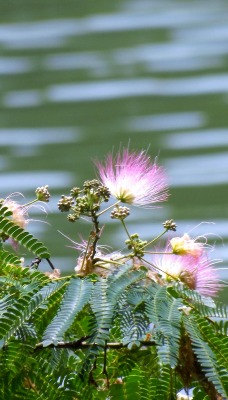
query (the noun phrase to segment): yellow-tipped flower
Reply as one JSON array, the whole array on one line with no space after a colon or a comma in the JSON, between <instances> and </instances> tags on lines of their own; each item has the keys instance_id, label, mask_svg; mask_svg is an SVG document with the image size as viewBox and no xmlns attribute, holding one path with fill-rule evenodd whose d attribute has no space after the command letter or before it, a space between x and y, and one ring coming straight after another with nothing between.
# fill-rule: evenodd
<instances>
[{"instance_id":1,"label":"yellow-tipped flower","mask_svg":"<svg viewBox=\"0 0 228 400\"><path fill-rule=\"evenodd\" d=\"M180 255L190 255L194 257L199 257L202 255L204 248L204 244L200 242L197 242L196 239L191 239L189 235L185 233L182 237L175 237L170 240L170 244L173 252L173 254Z\"/></svg>"}]
</instances>

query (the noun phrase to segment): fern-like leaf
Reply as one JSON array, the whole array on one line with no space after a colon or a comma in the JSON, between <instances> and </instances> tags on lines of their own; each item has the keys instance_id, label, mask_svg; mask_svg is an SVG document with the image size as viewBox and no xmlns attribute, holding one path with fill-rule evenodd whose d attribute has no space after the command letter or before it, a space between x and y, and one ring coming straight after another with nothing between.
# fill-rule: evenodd
<instances>
[{"instance_id":1,"label":"fern-like leaf","mask_svg":"<svg viewBox=\"0 0 228 400\"><path fill-rule=\"evenodd\" d=\"M151 399L158 400L169 399L171 400L173 397L171 392L172 390L172 382L171 378L172 376L172 372L169 366L167 366L163 365L160 369L159 374L159 376L155 377L150 377L149 379L145 376L144 380L140 383L140 390L143 395L144 395L143 400Z\"/></svg>"},{"instance_id":2,"label":"fern-like leaf","mask_svg":"<svg viewBox=\"0 0 228 400\"><path fill-rule=\"evenodd\" d=\"M27 249L32 252L36 255L41 258L50 258L50 255L46 246L42 242L37 239L33 237L33 235L26 231L22 228L17 225L7 218L12 214L7 207L0 207L0 229L5 235L9 236L21 244Z\"/></svg>"},{"instance_id":3,"label":"fern-like leaf","mask_svg":"<svg viewBox=\"0 0 228 400\"><path fill-rule=\"evenodd\" d=\"M179 309L183 304L181 300L177 298L173 298L168 292L166 287L162 286L162 287L151 286L148 290L150 296L146 303L146 312L150 323L154 324L154 332L157 336L158 344L158 353L164 365L170 365L171 367L175 367L178 361L177 356L179 349L181 318L181 314Z\"/></svg>"},{"instance_id":4,"label":"fern-like leaf","mask_svg":"<svg viewBox=\"0 0 228 400\"><path fill-rule=\"evenodd\" d=\"M127 377L123 378L122 384L113 384L110 389L111 398L121 400L130 400L134 399L141 400L149 400L147 399L156 400L171 400L171 376L169 367L164 366L161 370L158 377L151 377L146 374L139 368L135 368L131 371Z\"/></svg>"},{"instance_id":5,"label":"fern-like leaf","mask_svg":"<svg viewBox=\"0 0 228 400\"><path fill-rule=\"evenodd\" d=\"M112 302L108 299L107 294L107 289L108 285L106 279L101 279L95 283L93 290L90 305L91 303L91 308L94 314L95 318L91 323L91 342L96 341L97 344L104 345L106 340L108 340L109 336L109 332L111 328L112 324L113 315L116 302Z\"/></svg>"},{"instance_id":6,"label":"fern-like leaf","mask_svg":"<svg viewBox=\"0 0 228 400\"><path fill-rule=\"evenodd\" d=\"M128 309L122 311L122 315L121 318L120 323L122 334L123 335L122 342L123 344L128 346L129 350L130 349L134 346L140 346L140 340L143 340L148 329L148 321L145 317L142 312L133 310L129 308L126 308Z\"/></svg>"},{"instance_id":7,"label":"fern-like leaf","mask_svg":"<svg viewBox=\"0 0 228 400\"><path fill-rule=\"evenodd\" d=\"M4 249L1 249L0 252L0 269L6 265L8 264L13 265L17 265L17 266L21 265L21 261L16 255L9 252Z\"/></svg>"},{"instance_id":8,"label":"fern-like leaf","mask_svg":"<svg viewBox=\"0 0 228 400\"><path fill-rule=\"evenodd\" d=\"M146 274L145 270L131 270L132 266L127 264L120 267L119 267L118 271L113 273L113 274L108 277L109 286L108 289L108 295L110 298L111 292L117 298L125 289L134 283L140 280L144 277L146 276Z\"/></svg>"},{"instance_id":9,"label":"fern-like leaf","mask_svg":"<svg viewBox=\"0 0 228 400\"><path fill-rule=\"evenodd\" d=\"M64 284L64 280L63 282L56 282L53 284L52 282L48 284L49 289L45 296L43 295L42 290L39 293L40 287L40 282L35 282L29 286L30 290L27 289L25 293L18 298L13 297L13 302L10 303L9 307L5 308L4 312L3 312L1 317L0 334L0 347L4 346L5 344L15 333L35 312L46 300L52 291L56 290L56 284L59 288ZM8 296L7 299L8 302Z\"/></svg>"},{"instance_id":10,"label":"fern-like leaf","mask_svg":"<svg viewBox=\"0 0 228 400\"><path fill-rule=\"evenodd\" d=\"M200 365L208 380L212 382L217 391L226 399L228 395L228 389L227 385L228 381L228 371L225 366L227 365L227 359L225 359L227 355L227 341L223 344L221 350L219 345L217 348L218 343L216 338L213 334L211 329L207 326L205 326L205 321L199 317L195 318L192 316L184 317L184 322L185 328L189 335L192 343L193 350ZM220 351L226 348L226 352L223 357Z\"/></svg>"},{"instance_id":11,"label":"fern-like leaf","mask_svg":"<svg viewBox=\"0 0 228 400\"><path fill-rule=\"evenodd\" d=\"M228 320L222 320L218 321L214 321L214 326L216 327L216 331L218 335L228 336Z\"/></svg>"},{"instance_id":12,"label":"fern-like leaf","mask_svg":"<svg viewBox=\"0 0 228 400\"><path fill-rule=\"evenodd\" d=\"M43 335L43 345L47 346L53 343L55 344L60 341L63 340L65 332L68 330L73 323L79 313L88 302L90 298L91 291L93 286L92 282L73 277L70 281L60 306L59 310L54 318L48 326L45 331Z\"/></svg>"}]
</instances>

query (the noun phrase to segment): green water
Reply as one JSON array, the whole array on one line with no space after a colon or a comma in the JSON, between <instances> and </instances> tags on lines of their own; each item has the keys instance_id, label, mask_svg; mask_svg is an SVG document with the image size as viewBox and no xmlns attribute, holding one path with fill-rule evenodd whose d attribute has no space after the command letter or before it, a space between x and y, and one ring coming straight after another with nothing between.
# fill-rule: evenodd
<instances>
[{"instance_id":1,"label":"green water","mask_svg":"<svg viewBox=\"0 0 228 400\"><path fill-rule=\"evenodd\" d=\"M165 219L172 218L177 221L179 235L192 230L194 236L210 233L208 241L216 249L211 256L223 259L222 267L228 266L228 207L227 203L228 161L228 72L228 7L226 1L114 1L29 1L17 0L0 3L0 165L2 178L1 191L3 196L17 190L31 199L33 189L42 184L48 184L53 196L48 209L48 218L35 213L34 219L48 220L50 225L31 222L35 234L45 241L53 254L57 266L66 270L73 270L76 256L75 250L67 247L71 243L57 232L58 229L75 241L79 241L79 231L86 237L90 228L88 223L69 224L63 214L58 213L56 203L62 193L68 194L70 187L81 185L85 179L92 179L95 175L92 159L104 157L106 153L129 143L132 149L147 149L152 158L158 156L159 163L165 166L170 180L170 200L161 209L151 211L133 210L128 229L138 230L143 237L148 238L159 232ZM122 247L124 236L115 222L112 229L107 216L104 221L108 244L117 249ZM216 223L196 227L202 220ZM228 278L227 272L221 272L223 280ZM27 173L37 173L33 178Z\"/></svg>"}]
</instances>

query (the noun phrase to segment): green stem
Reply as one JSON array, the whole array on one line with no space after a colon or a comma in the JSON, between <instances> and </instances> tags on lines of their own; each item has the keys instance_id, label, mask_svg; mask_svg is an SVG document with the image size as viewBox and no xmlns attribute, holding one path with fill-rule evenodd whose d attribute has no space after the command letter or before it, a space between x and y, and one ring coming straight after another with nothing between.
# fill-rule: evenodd
<instances>
[{"instance_id":1,"label":"green stem","mask_svg":"<svg viewBox=\"0 0 228 400\"><path fill-rule=\"evenodd\" d=\"M107 263L110 264L114 264L120 266L124 264L122 263L121 263L115 260L116 261L109 259L111 260L105 259L103 259L99 257L100 258L96 261L95 266L97 266L97 265L103 268L108 269L109 269L109 268L102 265L102 263L107 264ZM124 258L126 258L125 256ZM100 263L101 261L101 265Z\"/></svg>"},{"instance_id":2,"label":"green stem","mask_svg":"<svg viewBox=\"0 0 228 400\"><path fill-rule=\"evenodd\" d=\"M132 239L128 231L125 223L123 219L120 220L128 237L130 240L131 242L132 240Z\"/></svg>"},{"instance_id":3,"label":"green stem","mask_svg":"<svg viewBox=\"0 0 228 400\"><path fill-rule=\"evenodd\" d=\"M167 230L166 228L163 232L156 237L146 244L145 245L143 248L144 248L158 240L158 239L164 235L167 231Z\"/></svg>"},{"instance_id":4,"label":"green stem","mask_svg":"<svg viewBox=\"0 0 228 400\"><path fill-rule=\"evenodd\" d=\"M148 251L144 251L145 254L157 254L170 255L175 253L172 252L162 252Z\"/></svg>"},{"instance_id":5,"label":"green stem","mask_svg":"<svg viewBox=\"0 0 228 400\"><path fill-rule=\"evenodd\" d=\"M39 201L38 199L35 199L30 202L23 205L23 207L27 207Z\"/></svg>"},{"instance_id":6,"label":"green stem","mask_svg":"<svg viewBox=\"0 0 228 400\"><path fill-rule=\"evenodd\" d=\"M98 217L110 209L114 207L120 203L122 201L118 200L117 202L112 205L111 205L102 211L95 215Z\"/></svg>"},{"instance_id":7,"label":"green stem","mask_svg":"<svg viewBox=\"0 0 228 400\"><path fill-rule=\"evenodd\" d=\"M72 275L68 275L66 276L60 277L53 279L56 281L62 280L66 280L66 285L68 282L68 280L72 278Z\"/></svg>"},{"instance_id":8,"label":"green stem","mask_svg":"<svg viewBox=\"0 0 228 400\"><path fill-rule=\"evenodd\" d=\"M83 270L85 260L86 260L87 253L90 243L91 237L89 236L87 243L87 244L84 255L83 259L82 264L81 270Z\"/></svg>"}]
</instances>

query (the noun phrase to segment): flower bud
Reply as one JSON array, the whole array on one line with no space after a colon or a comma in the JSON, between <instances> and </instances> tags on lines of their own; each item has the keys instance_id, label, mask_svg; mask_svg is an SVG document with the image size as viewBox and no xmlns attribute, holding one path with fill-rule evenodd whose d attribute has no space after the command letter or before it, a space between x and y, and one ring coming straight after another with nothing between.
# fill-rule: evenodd
<instances>
[{"instance_id":1,"label":"flower bud","mask_svg":"<svg viewBox=\"0 0 228 400\"><path fill-rule=\"evenodd\" d=\"M35 193L37 197L38 200L41 201L45 202L49 202L50 194L48 190L48 185L44 185L46 186L38 187L35 192Z\"/></svg>"}]
</instances>

